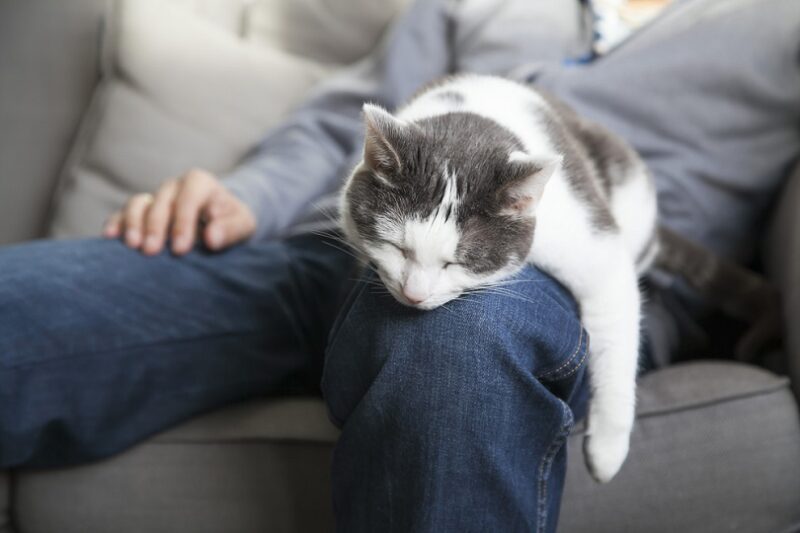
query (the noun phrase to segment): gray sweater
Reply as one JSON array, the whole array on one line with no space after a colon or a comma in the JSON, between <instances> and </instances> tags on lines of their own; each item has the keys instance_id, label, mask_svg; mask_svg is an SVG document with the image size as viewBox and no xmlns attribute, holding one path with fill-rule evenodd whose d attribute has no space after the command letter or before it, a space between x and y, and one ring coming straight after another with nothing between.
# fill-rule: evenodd
<instances>
[{"instance_id":1,"label":"gray sweater","mask_svg":"<svg viewBox=\"0 0 800 533\"><path fill-rule=\"evenodd\" d=\"M247 159L227 177L227 185L252 208L258 219L257 238L274 238L331 225L336 190L361 156L362 128L360 113L363 102L375 102L392 109L405 102L420 86L449 73L464 71L501 75L537 84L554 93L582 113L623 136L640 152L654 173L659 190L659 211L664 224L724 254L747 262L756 248L765 211L800 149L800 4L797 0L678 0L660 17L602 57L587 63L568 60L587 55L592 47L588 18L582 3L563 0L507 0L471 1L418 0L388 31L382 43L370 56L316 88L313 95L280 126L271 131Z\"/></svg>"}]
</instances>

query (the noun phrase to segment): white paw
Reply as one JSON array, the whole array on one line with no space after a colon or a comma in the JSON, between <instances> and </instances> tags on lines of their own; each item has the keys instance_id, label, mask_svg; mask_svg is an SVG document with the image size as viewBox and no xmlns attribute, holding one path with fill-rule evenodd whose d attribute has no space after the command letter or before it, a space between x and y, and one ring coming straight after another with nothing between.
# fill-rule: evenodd
<instances>
[{"instance_id":1,"label":"white paw","mask_svg":"<svg viewBox=\"0 0 800 533\"><path fill-rule=\"evenodd\" d=\"M625 460L629 450L630 432L626 430L604 430L594 431L584 438L583 446L585 461L590 473L595 480L601 483L605 483L611 480L617 473Z\"/></svg>"}]
</instances>

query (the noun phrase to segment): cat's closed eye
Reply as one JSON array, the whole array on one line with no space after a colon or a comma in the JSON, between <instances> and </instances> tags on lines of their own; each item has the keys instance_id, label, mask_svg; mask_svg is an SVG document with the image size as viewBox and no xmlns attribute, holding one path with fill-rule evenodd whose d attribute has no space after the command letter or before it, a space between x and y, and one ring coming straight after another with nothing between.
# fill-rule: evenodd
<instances>
[{"instance_id":1,"label":"cat's closed eye","mask_svg":"<svg viewBox=\"0 0 800 533\"><path fill-rule=\"evenodd\" d=\"M404 258L408 258L409 254L409 250L393 242L384 240L383 243L387 244L392 247L399 251L403 256Z\"/></svg>"}]
</instances>

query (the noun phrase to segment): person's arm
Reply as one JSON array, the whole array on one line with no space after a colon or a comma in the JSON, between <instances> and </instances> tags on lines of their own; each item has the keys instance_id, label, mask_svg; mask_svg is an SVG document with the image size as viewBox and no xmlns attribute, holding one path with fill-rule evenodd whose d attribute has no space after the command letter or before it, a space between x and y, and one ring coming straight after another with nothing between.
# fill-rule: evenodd
<instances>
[{"instance_id":1,"label":"person's arm","mask_svg":"<svg viewBox=\"0 0 800 533\"><path fill-rule=\"evenodd\" d=\"M347 170L352 154L358 150L363 138L361 114L362 103L373 102L392 109L410 97L421 85L448 73L451 61L450 50L451 21L444 0L417 0L408 11L397 20L380 45L371 55L318 87L307 102L291 114L283 124L268 134L255 151L227 176L223 178L223 184L246 204L257 217L256 238L281 236L322 195L337 189Z\"/></svg>"},{"instance_id":2,"label":"person's arm","mask_svg":"<svg viewBox=\"0 0 800 533\"><path fill-rule=\"evenodd\" d=\"M133 195L124 208L111 216L104 230L105 237L123 239L128 246L154 256L162 251L169 235L171 252L180 255L189 252L199 237L209 249L220 250L253 237L279 237L296 220L310 211L311 205L326 193L337 189L362 141L361 108L364 102L376 102L392 108L411 96L419 86L449 72L451 23L447 8L448 0L416 0L412 7L394 23L377 49L366 58L316 88L309 100L290 115L284 123L271 132L239 166L221 179L206 171L197 168L165 183L153 194ZM199 220L206 222L198 234Z\"/></svg>"}]
</instances>

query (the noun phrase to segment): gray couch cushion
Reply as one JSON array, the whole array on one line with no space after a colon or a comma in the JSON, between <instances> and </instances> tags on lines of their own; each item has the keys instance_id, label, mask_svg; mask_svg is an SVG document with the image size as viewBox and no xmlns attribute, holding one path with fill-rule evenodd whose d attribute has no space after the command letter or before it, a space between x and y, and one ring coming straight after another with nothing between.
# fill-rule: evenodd
<instances>
[{"instance_id":1,"label":"gray couch cushion","mask_svg":"<svg viewBox=\"0 0 800 533\"><path fill-rule=\"evenodd\" d=\"M318 398L262 400L233 406L196 419L160 435L122 455L94 465L49 472L20 473L15 484L15 512L25 533L163 532L285 532L326 531L332 528L328 482L330 451L337 434ZM589 479L581 459L581 428L569 440L570 463L561 520L561 532L647 531L660 532L773 531L800 515L800 430L797 409L785 379L749 366L731 363L697 363L668 368L643 377L640 390L639 416L630 457L617 479L602 487Z\"/></svg>"},{"instance_id":2,"label":"gray couch cushion","mask_svg":"<svg viewBox=\"0 0 800 533\"><path fill-rule=\"evenodd\" d=\"M149 442L111 460L76 469L29 473L19 477L15 485L15 514L20 531L26 533L294 533L330 531L333 522L328 485L329 477L330 446L307 443L246 442L233 441L178 443Z\"/></svg>"},{"instance_id":3,"label":"gray couch cushion","mask_svg":"<svg viewBox=\"0 0 800 533\"><path fill-rule=\"evenodd\" d=\"M568 453L571 460L561 514L561 532L617 533L626 531L715 533L724 531L759 532L785 531L792 524L800 525L800 424L797 407L786 379L756 368L734 363L703 362L674 366L644 376L641 381L638 414L629 457L618 476L610 484L601 486L592 482L581 463L581 431L570 437Z\"/></svg>"},{"instance_id":4,"label":"gray couch cushion","mask_svg":"<svg viewBox=\"0 0 800 533\"><path fill-rule=\"evenodd\" d=\"M7 472L0 472L0 533L11 533L10 512L10 499L9 476Z\"/></svg>"},{"instance_id":5,"label":"gray couch cushion","mask_svg":"<svg viewBox=\"0 0 800 533\"><path fill-rule=\"evenodd\" d=\"M322 403L318 398L281 399L254 401L231 406L197 418L166 432L115 458L78 468L20 474L15 485L15 511L21 530L27 533L137 533L145 531L149 533L257 533L322 532L330 530L333 522L329 490L329 467L331 446L339 432L329 421Z\"/></svg>"},{"instance_id":6,"label":"gray couch cushion","mask_svg":"<svg viewBox=\"0 0 800 533\"><path fill-rule=\"evenodd\" d=\"M269 440L287 442L334 443L338 437L338 431L329 420L322 402L317 398L294 398L265 399L243 403L225 408L195 419L155 437L154 442L163 443L176 443L236 441L240 442Z\"/></svg>"}]
</instances>

